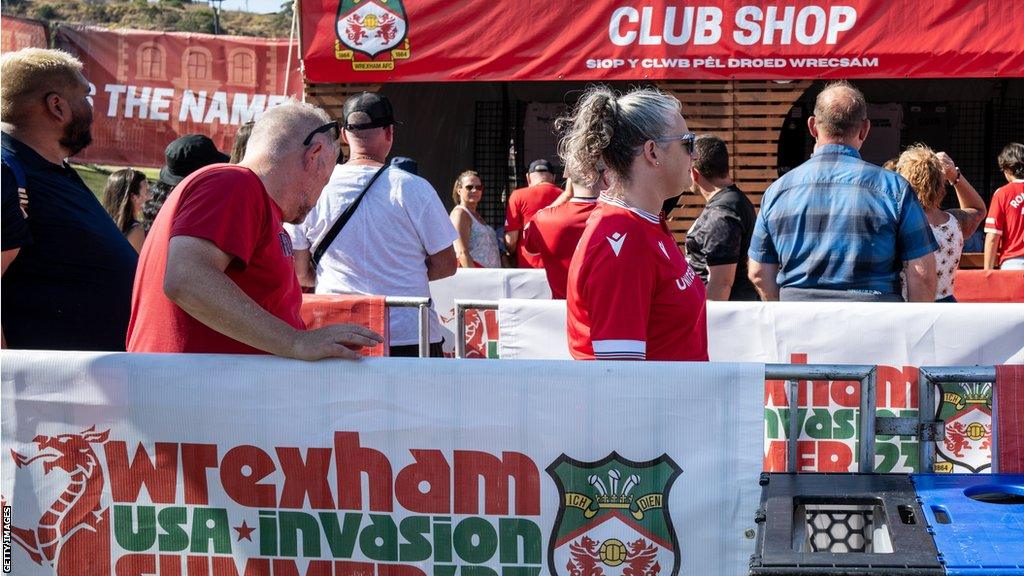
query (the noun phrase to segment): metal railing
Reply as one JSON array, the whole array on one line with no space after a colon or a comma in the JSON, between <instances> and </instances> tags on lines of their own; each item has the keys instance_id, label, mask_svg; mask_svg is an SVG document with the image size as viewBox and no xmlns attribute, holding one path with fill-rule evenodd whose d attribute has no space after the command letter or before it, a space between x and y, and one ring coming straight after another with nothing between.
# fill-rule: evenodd
<instances>
[{"instance_id":1,"label":"metal railing","mask_svg":"<svg viewBox=\"0 0 1024 576\"><path fill-rule=\"evenodd\" d=\"M945 423L936 417L935 392L938 384L950 382L995 382L995 366L953 367L920 367L919 372L919 417L877 417L877 380L876 367L870 365L796 364L765 364L765 380L786 380L789 415L787 423L787 472L798 472L797 455L797 443L800 435L798 411L800 380L855 380L860 382L859 415L860 440L858 446L858 471L862 473L874 473L876 434L916 437L919 445L919 471L923 473L933 471L935 459L935 442L944 437ZM998 472L998 436L996 428L996 414L998 386L993 386L991 443L992 457L991 472Z\"/></svg>"},{"instance_id":2,"label":"metal railing","mask_svg":"<svg viewBox=\"0 0 1024 576\"><path fill-rule=\"evenodd\" d=\"M946 383L995 382L995 366L923 367L919 368L919 409L917 418L877 416L877 367L872 365L808 364L765 364L765 380L786 380L789 413L787 424L787 472L797 472L799 428L798 395L798 382L805 380L854 380L860 382L859 415L860 441L858 445L858 471L864 473L874 472L876 434L916 437L919 443L918 468L920 472L932 472L935 462L935 442L944 439L945 422L937 418L935 402L937 385ZM455 358L464 358L466 353L465 312L470 309L485 310L498 310L498 301L457 299L454 301L456 317L456 335ZM995 415L998 403L998 387L993 385L991 442L992 456L991 472L998 472L998 439Z\"/></svg>"},{"instance_id":3,"label":"metal railing","mask_svg":"<svg viewBox=\"0 0 1024 576\"><path fill-rule=\"evenodd\" d=\"M470 309L485 310L498 310L498 302L491 300L484 301L480 300L455 299L454 304L456 319L456 329L455 358L466 358L466 342L465 331L466 327L465 316L465 312Z\"/></svg>"},{"instance_id":4,"label":"metal railing","mask_svg":"<svg viewBox=\"0 0 1024 576\"><path fill-rule=\"evenodd\" d=\"M419 297L393 297L389 296L385 298L385 305L390 308L397 308L401 307L418 309L418 343L419 357L424 358L429 356L429 317L431 302L431 298Z\"/></svg>"}]
</instances>

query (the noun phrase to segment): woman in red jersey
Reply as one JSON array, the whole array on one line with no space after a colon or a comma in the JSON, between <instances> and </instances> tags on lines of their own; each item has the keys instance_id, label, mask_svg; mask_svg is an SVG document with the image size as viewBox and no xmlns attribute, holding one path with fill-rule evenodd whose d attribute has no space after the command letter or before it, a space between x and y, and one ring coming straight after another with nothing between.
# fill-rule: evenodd
<instances>
[{"instance_id":1,"label":"woman in red jersey","mask_svg":"<svg viewBox=\"0 0 1024 576\"><path fill-rule=\"evenodd\" d=\"M660 215L662 203L690 187L691 157L695 135L688 130L677 99L654 88L637 89L622 95L600 85L587 89L571 116L559 122L565 133L558 147L568 173L577 181L592 182L598 177L598 163L604 164L610 187L602 193L571 261L567 288L569 350L576 359L708 361L705 288L681 253Z\"/></svg>"}]
</instances>

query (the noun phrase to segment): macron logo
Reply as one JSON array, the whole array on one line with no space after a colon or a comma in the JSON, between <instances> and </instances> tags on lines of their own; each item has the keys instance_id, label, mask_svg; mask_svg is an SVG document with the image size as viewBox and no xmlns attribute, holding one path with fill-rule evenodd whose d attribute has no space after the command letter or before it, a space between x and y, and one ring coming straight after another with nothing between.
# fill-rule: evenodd
<instances>
[{"instance_id":1,"label":"macron logo","mask_svg":"<svg viewBox=\"0 0 1024 576\"><path fill-rule=\"evenodd\" d=\"M612 236L606 237L616 257L619 255L620 251L628 233L626 234L614 233Z\"/></svg>"}]
</instances>

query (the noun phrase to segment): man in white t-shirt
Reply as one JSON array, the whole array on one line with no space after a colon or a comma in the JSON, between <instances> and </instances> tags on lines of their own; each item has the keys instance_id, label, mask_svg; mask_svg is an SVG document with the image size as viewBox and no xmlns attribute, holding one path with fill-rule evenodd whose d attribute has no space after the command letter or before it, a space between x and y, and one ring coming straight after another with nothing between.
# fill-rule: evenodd
<instances>
[{"instance_id":1,"label":"man in white t-shirt","mask_svg":"<svg viewBox=\"0 0 1024 576\"><path fill-rule=\"evenodd\" d=\"M453 245L457 234L437 193L426 180L394 166L387 167L370 187L348 221L326 249L314 270L311 257L328 232L385 163L393 142L395 121L391 104L385 96L364 92L348 98L343 109L342 136L352 149L349 161L336 167L320 198L303 223L288 228L295 252L296 270L301 284L314 287L317 294L342 293L390 296L429 297L428 282L453 275L458 267ZM389 339L391 356L418 356L418 314L415 308L392 308L390 312ZM431 356L441 356L441 327L433 310L430 316Z\"/></svg>"}]
</instances>

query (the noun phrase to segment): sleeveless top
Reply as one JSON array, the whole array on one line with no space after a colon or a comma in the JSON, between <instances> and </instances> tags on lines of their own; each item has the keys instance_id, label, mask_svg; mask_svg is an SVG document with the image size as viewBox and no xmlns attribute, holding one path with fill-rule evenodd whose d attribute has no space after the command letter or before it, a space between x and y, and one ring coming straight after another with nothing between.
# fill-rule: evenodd
<instances>
[{"instance_id":1,"label":"sleeveless top","mask_svg":"<svg viewBox=\"0 0 1024 576\"><path fill-rule=\"evenodd\" d=\"M955 274L958 268L964 244L964 237L960 226L956 218L951 214L947 213L947 221L940 225L930 225L934 237L939 246L935 253L937 280L935 300L939 300L953 295L953 285ZM903 286L903 297L907 296L906 282L904 277Z\"/></svg>"},{"instance_id":2,"label":"sleeveless top","mask_svg":"<svg viewBox=\"0 0 1024 576\"><path fill-rule=\"evenodd\" d=\"M457 204L456 208L462 209L470 216L472 223L469 245L469 254L474 263L485 268L501 268L501 263L496 235L493 228L481 222L467 209Z\"/></svg>"}]
</instances>

